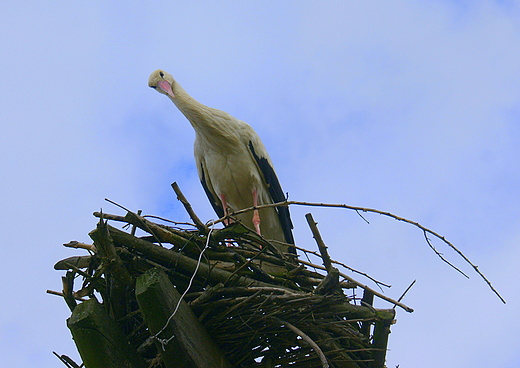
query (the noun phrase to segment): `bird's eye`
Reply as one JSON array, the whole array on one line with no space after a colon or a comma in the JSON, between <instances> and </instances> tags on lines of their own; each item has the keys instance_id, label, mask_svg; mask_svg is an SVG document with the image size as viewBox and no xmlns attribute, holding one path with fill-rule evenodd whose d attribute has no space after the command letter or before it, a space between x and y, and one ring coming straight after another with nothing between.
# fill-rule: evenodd
<instances>
[{"instance_id":1,"label":"bird's eye","mask_svg":"<svg viewBox=\"0 0 520 368\"><path fill-rule=\"evenodd\" d=\"M159 73L162 79L163 77L164 79L164 74L161 70Z\"/></svg>"}]
</instances>

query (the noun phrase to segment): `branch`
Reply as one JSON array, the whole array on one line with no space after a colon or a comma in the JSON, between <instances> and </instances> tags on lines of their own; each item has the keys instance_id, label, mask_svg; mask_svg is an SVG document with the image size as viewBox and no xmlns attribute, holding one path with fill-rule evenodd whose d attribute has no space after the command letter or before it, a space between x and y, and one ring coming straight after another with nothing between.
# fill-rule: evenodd
<instances>
[{"instance_id":1,"label":"branch","mask_svg":"<svg viewBox=\"0 0 520 368\"><path fill-rule=\"evenodd\" d=\"M341 262L331 259L331 263L339 265L352 272L357 273L367 278L375 283L382 290L381 286L383 286L389 288L392 286L390 285L377 280L369 275L361 271L355 269ZM294 245L295 248L303 252L312 254L318 257L320 257L319 253L318 252L305 249ZM324 270L326 270L326 268L321 266L316 265L309 262L306 262L307 265L312 267L314 268L318 268ZM302 262L301 260L297 260L297 262Z\"/></svg>"},{"instance_id":2,"label":"branch","mask_svg":"<svg viewBox=\"0 0 520 368\"><path fill-rule=\"evenodd\" d=\"M194 222L198 230L203 234L208 234L209 230L208 227L206 227L195 213L191 205L183 194L178 185L175 181L171 185L177 196L177 198L184 206L190 217Z\"/></svg>"},{"instance_id":3,"label":"branch","mask_svg":"<svg viewBox=\"0 0 520 368\"><path fill-rule=\"evenodd\" d=\"M446 244L462 257L488 285L501 301L505 304L506 302L490 282L478 268L478 266L474 265L464 254L443 236L423 226L417 222L395 215L389 212L381 211L376 209L352 206L344 204L335 204L319 203L295 201L284 201L279 203L256 206L233 212L222 218L209 224L209 226L224 221L228 218L243 213L263 208L295 205L320 207L343 208L353 210L359 214L359 212L370 212L393 218L393 219L407 223L417 227L423 231L425 235L429 234L439 239ZM441 256L441 254L434 249L426 236L429 245L442 260L446 262L456 270L460 272L467 277L469 277Z\"/></svg>"},{"instance_id":4,"label":"branch","mask_svg":"<svg viewBox=\"0 0 520 368\"><path fill-rule=\"evenodd\" d=\"M341 276L352 283L363 289L371 292L375 295L382 299L387 301L390 303L398 306L410 313L414 311L414 309L400 302L388 297L361 283L352 278L345 274L340 272L340 276ZM318 265L313 265L312 263L301 260L298 260L299 263L313 267L325 269L320 266L316 267Z\"/></svg>"},{"instance_id":5,"label":"branch","mask_svg":"<svg viewBox=\"0 0 520 368\"><path fill-rule=\"evenodd\" d=\"M60 355L55 352L53 352L54 355L69 368L80 368L80 366L72 360L72 359L65 355Z\"/></svg>"},{"instance_id":6,"label":"branch","mask_svg":"<svg viewBox=\"0 0 520 368\"><path fill-rule=\"evenodd\" d=\"M411 288L416 282L416 280L414 280L407 288L399 298L398 301L401 301Z\"/></svg>"},{"instance_id":7,"label":"branch","mask_svg":"<svg viewBox=\"0 0 520 368\"><path fill-rule=\"evenodd\" d=\"M90 244L88 244L76 241L71 241L68 243L63 244L63 246L71 248L74 248L78 249L79 248L94 252L94 253L97 251L94 245Z\"/></svg>"},{"instance_id":8,"label":"branch","mask_svg":"<svg viewBox=\"0 0 520 368\"><path fill-rule=\"evenodd\" d=\"M317 223L315 222L311 213L307 213L305 216L318 246L323 263L328 273L332 270L332 265L330 257L327 250L327 246L325 244L317 227Z\"/></svg>"}]
</instances>

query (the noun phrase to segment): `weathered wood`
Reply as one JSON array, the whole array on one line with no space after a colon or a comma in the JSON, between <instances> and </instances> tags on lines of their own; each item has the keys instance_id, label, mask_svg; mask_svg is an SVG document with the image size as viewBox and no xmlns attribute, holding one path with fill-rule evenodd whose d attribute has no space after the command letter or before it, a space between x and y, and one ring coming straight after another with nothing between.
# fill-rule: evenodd
<instances>
[{"instance_id":1,"label":"weathered wood","mask_svg":"<svg viewBox=\"0 0 520 368\"><path fill-rule=\"evenodd\" d=\"M125 285L131 285L133 281L132 277L124 266L123 262L117 253L109 232L109 225L101 218L97 225L96 229L92 230L89 234L99 252L107 266L107 270L111 272L118 281Z\"/></svg>"},{"instance_id":2,"label":"weathered wood","mask_svg":"<svg viewBox=\"0 0 520 368\"><path fill-rule=\"evenodd\" d=\"M166 267L170 267L175 271L191 276L197 268L197 260L185 256L180 253L161 247L133 236L125 232L108 225L109 232L115 243L138 251L146 255L148 259ZM209 265L205 263L200 263L198 267L197 274L197 278L206 278L216 284L220 282L225 284L229 284L245 286L271 286L271 284L259 281L243 276L231 273L217 268L213 268Z\"/></svg>"},{"instance_id":3,"label":"weathered wood","mask_svg":"<svg viewBox=\"0 0 520 368\"><path fill-rule=\"evenodd\" d=\"M340 286L339 277L339 271L337 268L331 267L328 271L327 275L318 285L314 291L314 294L320 295L324 295L336 293L341 293L342 295L342 290Z\"/></svg>"},{"instance_id":4,"label":"weathered wood","mask_svg":"<svg viewBox=\"0 0 520 368\"><path fill-rule=\"evenodd\" d=\"M152 335L159 333L158 339L171 339L166 345L155 339L156 344L166 366L170 368L213 368L217 367L226 368L231 366L200 323L192 311L181 297L164 272L158 268L154 268L139 276L136 283L136 295L139 306L148 327ZM175 312L170 320L170 316Z\"/></svg>"},{"instance_id":5,"label":"weathered wood","mask_svg":"<svg viewBox=\"0 0 520 368\"><path fill-rule=\"evenodd\" d=\"M103 306L94 299L90 299L76 306L71 316L67 321L67 325L71 332L79 352L86 368L144 368L148 366L139 355L132 349L124 335L113 319L109 317Z\"/></svg>"},{"instance_id":6,"label":"weathered wood","mask_svg":"<svg viewBox=\"0 0 520 368\"><path fill-rule=\"evenodd\" d=\"M369 307L373 306L374 296L372 292L368 290L364 290L363 297L361 301L361 305L364 306L369 306ZM371 320L366 320L362 322L360 332L364 335L368 337L370 336L370 329L373 323Z\"/></svg>"},{"instance_id":7,"label":"weathered wood","mask_svg":"<svg viewBox=\"0 0 520 368\"><path fill-rule=\"evenodd\" d=\"M384 368L385 366L386 352L388 343L388 339L390 332L390 327L393 322L393 319L387 319L385 320L379 320L375 322L375 325L373 339L373 346L375 350L373 352L373 356L374 360L373 364L373 368Z\"/></svg>"},{"instance_id":8,"label":"weathered wood","mask_svg":"<svg viewBox=\"0 0 520 368\"><path fill-rule=\"evenodd\" d=\"M332 269L332 263L329 255L328 254L327 247L325 244L317 227L317 223L315 222L311 213L307 213L305 216L307 220L309 226L313 234L313 236L318 246L320 253L322 257L323 264L328 272Z\"/></svg>"},{"instance_id":9,"label":"weathered wood","mask_svg":"<svg viewBox=\"0 0 520 368\"><path fill-rule=\"evenodd\" d=\"M73 256L59 261L54 265L54 269L57 270L68 270L74 268L80 269L88 267L92 258L92 256L88 255L90 256Z\"/></svg>"},{"instance_id":10,"label":"weathered wood","mask_svg":"<svg viewBox=\"0 0 520 368\"><path fill-rule=\"evenodd\" d=\"M126 316L129 311L126 295L129 287L133 287L134 280L125 266L121 258L117 253L111 236L108 229L108 224L101 218L97 225L96 229L88 233L102 258L101 259L102 263L105 267L105 274L107 281L107 285L104 296L105 306L111 316L116 320L120 320Z\"/></svg>"},{"instance_id":11,"label":"weathered wood","mask_svg":"<svg viewBox=\"0 0 520 368\"><path fill-rule=\"evenodd\" d=\"M77 304L73 294L73 287L75 274L71 271L67 271L66 276L62 276L62 287L63 285L62 293L65 301L71 311L72 312L76 308Z\"/></svg>"},{"instance_id":12,"label":"weathered wood","mask_svg":"<svg viewBox=\"0 0 520 368\"><path fill-rule=\"evenodd\" d=\"M135 213L129 211L125 216L121 216L105 214L98 212L94 212L94 216L98 217L102 217L109 220L124 222L131 224L144 231L152 235L155 241L169 243L185 249L199 249L200 247L198 243L191 241L191 236L186 236L186 234L180 231L157 224Z\"/></svg>"},{"instance_id":13,"label":"weathered wood","mask_svg":"<svg viewBox=\"0 0 520 368\"><path fill-rule=\"evenodd\" d=\"M198 216L197 216L192 207L178 186L177 182L173 182L171 185L177 196L177 198L183 205L188 213L190 217L194 222L196 227L203 234L208 234L209 230L207 226L204 225Z\"/></svg>"}]
</instances>

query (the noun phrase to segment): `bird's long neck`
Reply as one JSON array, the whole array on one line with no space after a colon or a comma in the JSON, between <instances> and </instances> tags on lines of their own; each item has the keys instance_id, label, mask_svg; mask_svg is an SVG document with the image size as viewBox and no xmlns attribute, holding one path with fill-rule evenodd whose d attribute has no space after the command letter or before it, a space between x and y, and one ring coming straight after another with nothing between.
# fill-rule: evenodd
<instances>
[{"instance_id":1,"label":"bird's long neck","mask_svg":"<svg viewBox=\"0 0 520 368\"><path fill-rule=\"evenodd\" d=\"M197 117L201 112L208 108L208 107L200 103L188 94L179 84L175 82L172 86L172 90L175 97L171 98L174 103L177 107L188 119L193 125L192 119Z\"/></svg>"},{"instance_id":2,"label":"bird's long neck","mask_svg":"<svg viewBox=\"0 0 520 368\"><path fill-rule=\"evenodd\" d=\"M236 119L227 113L223 111L209 107L199 102L192 97L176 82L172 89L175 96L172 100L177 107L188 119L198 135L205 140L217 142L223 142L218 138L225 138L231 144L236 144L235 137L228 135L231 133L229 125L233 124Z\"/></svg>"}]
</instances>

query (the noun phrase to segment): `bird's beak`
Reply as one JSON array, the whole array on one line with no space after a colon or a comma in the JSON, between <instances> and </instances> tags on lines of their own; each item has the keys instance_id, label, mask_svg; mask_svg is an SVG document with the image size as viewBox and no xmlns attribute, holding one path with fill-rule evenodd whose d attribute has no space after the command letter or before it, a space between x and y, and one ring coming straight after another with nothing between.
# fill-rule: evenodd
<instances>
[{"instance_id":1,"label":"bird's beak","mask_svg":"<svg viewBox=\"0 0 520 368\"><path fill-rule=\"evenodd\" d=\"M166 94L172 98L175 98L175 96L172 90L170 83L164 80L162 80L157 83L157 86Z\"/></svg>"}]
</instances>

